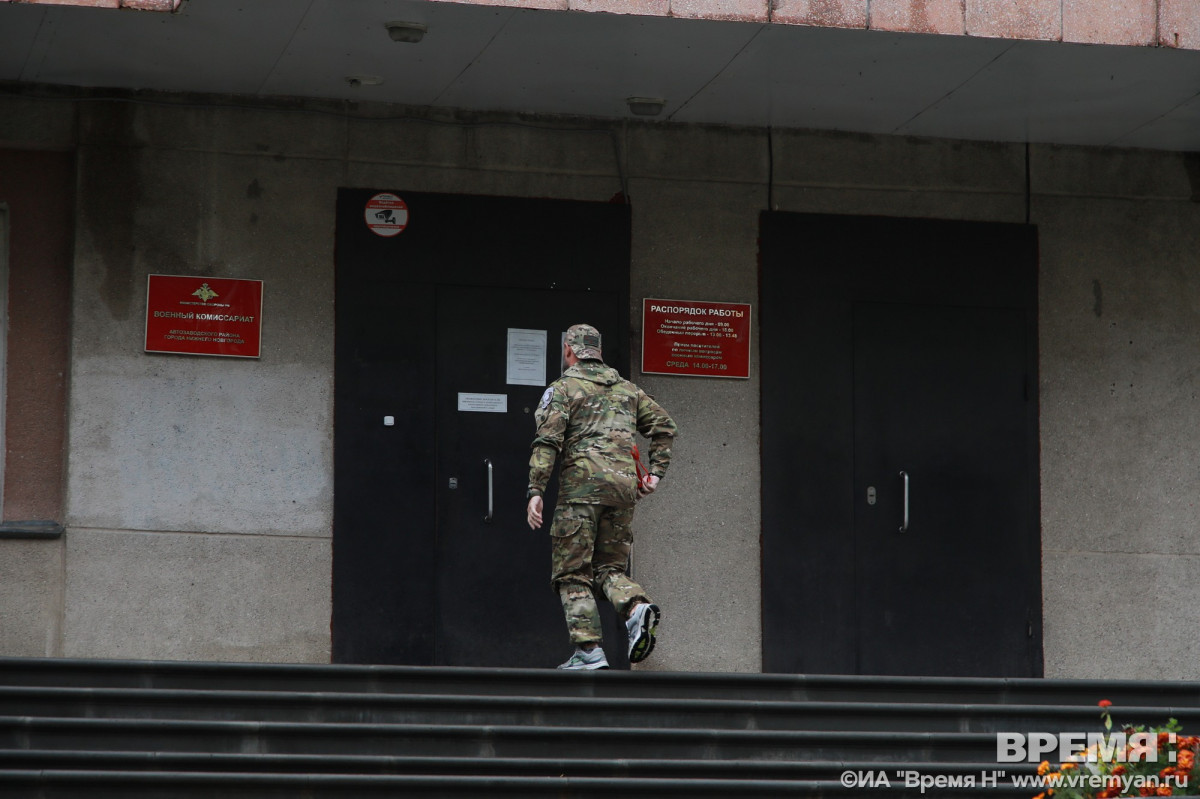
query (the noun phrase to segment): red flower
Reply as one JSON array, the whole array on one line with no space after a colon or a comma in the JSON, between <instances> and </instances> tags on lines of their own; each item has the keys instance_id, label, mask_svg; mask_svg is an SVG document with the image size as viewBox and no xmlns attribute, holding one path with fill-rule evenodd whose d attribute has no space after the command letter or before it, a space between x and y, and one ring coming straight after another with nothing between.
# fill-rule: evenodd
<instances>
[{"instance_id":1,"label":"red flower","mask_svg":"<svg viewBox=\"0 0 1200 799\"><path fill-rule=\"evenodd\" d=\"M1106 708L1111 707L1113 703L1109 700L1105 699L1099 701L1098 705L1102 708Z\"/></svg>"}]
</instances>

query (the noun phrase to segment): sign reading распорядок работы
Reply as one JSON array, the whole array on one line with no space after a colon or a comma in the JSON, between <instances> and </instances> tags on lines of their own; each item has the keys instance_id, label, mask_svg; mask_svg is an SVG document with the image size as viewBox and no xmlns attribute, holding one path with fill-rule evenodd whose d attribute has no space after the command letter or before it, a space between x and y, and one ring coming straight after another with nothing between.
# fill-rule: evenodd
<instances>
[{"instance_id":1,"label":"sign reading \u0440\u0430\u0441\u043f\u043e\u0440\u044f\u0434\u043e\u043a \u0440\u0430\u0431\u043e\u0442\u044b","mask_svg":"<svg viewBox=\"0 0 1200 799\"><path fill-rule=\"evenodd\" d=\"M656 299L643 299L642 371L648 373L731 378L748 378L750 354L750 304Z\"/></svg>"},{"instance_id":2,"label":"sign reading \u0440\u0430\u0441\u043f\u043e\u0440\u044f\u0434\u043e\u043a \u0440\u0430\u0431\u043e\u0442\u044b","mask_svg":"<svg viewBox=\"0 0 1200 799\"><path fill-rule=\"evenodd\" d=\"M253 280L164 275L148 275L145 352L152 352L256 358L260 355L261 330L262 281Z\"/></svg>"}]
</instances>

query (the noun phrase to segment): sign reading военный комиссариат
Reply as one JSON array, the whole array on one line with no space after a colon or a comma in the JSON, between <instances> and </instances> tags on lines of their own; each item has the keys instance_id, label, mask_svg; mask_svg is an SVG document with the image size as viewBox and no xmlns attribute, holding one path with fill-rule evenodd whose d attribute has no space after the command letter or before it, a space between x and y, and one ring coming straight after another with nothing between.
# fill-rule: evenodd
<instances>
[{"instance_id":1,"label":"sign reading \u0432\u043e\u0435\u043d\u043d\u044b\u0439 \u043a\u043e\u043c\u0438\u0441\u0441\u0430\u0440\u0438\u0430\u0442","mask_svg":"<svg viewBox=\"0 0 1200 799\"><path fill-rule=\"evenodd\" d=\"M163 275L148 275L145 352L258 358L261 350L261 318L263 287L262 281L254 280Z\"/></svg>"}]
</instances>

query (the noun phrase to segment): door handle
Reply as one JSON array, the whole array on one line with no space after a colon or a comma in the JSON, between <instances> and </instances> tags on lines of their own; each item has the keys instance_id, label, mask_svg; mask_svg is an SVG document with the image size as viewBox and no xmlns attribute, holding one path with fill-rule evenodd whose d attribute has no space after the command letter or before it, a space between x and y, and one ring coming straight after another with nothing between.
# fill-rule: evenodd
<instances>
[{"instance_id":1,"label":"door handle","mask_svg":"<svg viewBox=\"0 0 1200 799\"><path fill-rule=\"evenodd\" d=\"M483 520L486 524L493 522L494 504L494 494L493 489L494 467L491 459L484 459L487 469L487 513Z\"/></svg>"},{"instance_id":2,"label":"door handle","mask_svg":"<svg viewBox=\"0 0 1200 799\"><path fill-rule=\"evenodd\" d=\"M899 474L903 483L903 510L902 523L898 531L903 533L908 531L910 520L910 475L905 471L900 471Z\"/></svg>"}]
</instances>

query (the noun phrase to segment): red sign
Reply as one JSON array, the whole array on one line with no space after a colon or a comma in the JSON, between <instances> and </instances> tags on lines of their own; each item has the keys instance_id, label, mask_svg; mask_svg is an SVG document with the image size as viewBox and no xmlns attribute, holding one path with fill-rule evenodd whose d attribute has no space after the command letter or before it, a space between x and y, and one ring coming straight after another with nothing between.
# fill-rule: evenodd
<instances>
[{"instance_id":1,"label":"red sign","mask_svg":"<svg viewBox=\"0 0 1200 799\"><path fill-rule=\"evenodd\" d=\"M260 354L262 292L262 281L181 276L149 275L145 348L146 352L178 353L258 358Z\"/></svg>"},{"instance_id":2,"label":"red sign","mask_svg":"<svg viewBox=\"0 0 1200 799\"><path fill-rule=\"evenodd\" d=\"M406 203L399 196L389 193L380 193L373 196L366 204L364 214L365 221L369 229L379 236L388 237L396 236L404 230L408 223L408 211Z\"/></svg>"},{"instance_id":3,"label":"red sign","mask_svg":"<svg viewBox=\"0 0 1200 799\"><path fill-rule=\"evenodd\" d=\"M642 371L648 373L735 378L749 378L751 314L749 304L643 299Z\"/></svg>"}]
</instances>

